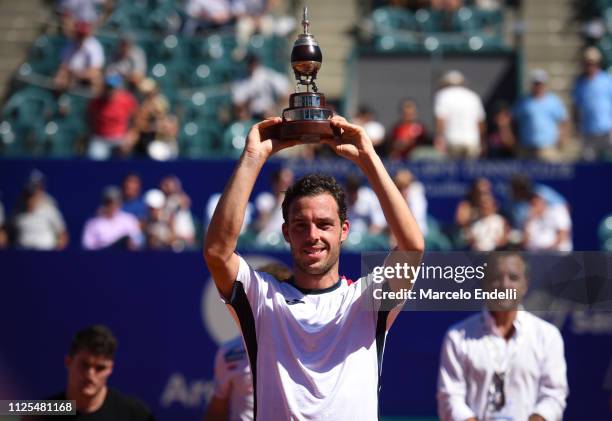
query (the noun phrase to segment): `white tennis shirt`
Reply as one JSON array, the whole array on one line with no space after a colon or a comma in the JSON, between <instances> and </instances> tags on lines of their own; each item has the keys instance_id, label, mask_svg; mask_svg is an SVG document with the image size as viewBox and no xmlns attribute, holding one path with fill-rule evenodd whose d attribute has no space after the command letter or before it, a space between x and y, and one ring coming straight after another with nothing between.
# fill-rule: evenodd
<instances>
[{"instance_id":1,"label":"white tennis shirt","mask_svg":"<svg viewBox=\"0 0 612 421\"><path fill-rule=\"evenodd\" d=\"M372 293L372 285L365 286L366 277L354 283L343 278L330 288L313 291L300 290L290 282L279 282L270 275L254 271L241 257L240 264L231 299L227 305L241 329L251 364L255 387L256 420L376 420L378 416L379 371L381 366L386 333L401 308L397 307L390 312L379 311Z\"/></svg>"}]
</instances>

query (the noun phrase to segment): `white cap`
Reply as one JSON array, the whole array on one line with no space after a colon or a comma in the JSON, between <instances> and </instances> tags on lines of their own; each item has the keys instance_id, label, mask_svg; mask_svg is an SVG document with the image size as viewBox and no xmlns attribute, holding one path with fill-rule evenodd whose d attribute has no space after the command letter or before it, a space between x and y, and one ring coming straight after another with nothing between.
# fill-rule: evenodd
<instances>
[{"instance_id":1,"label":"white cap","mask_svg":"<svg viewBox=\"0 0 612 421\"><path fill-rule=\"evenodd\" d=\"M548 74L545 70L541 69L535 69L531 71L530 76L531 83L547 83L548 81Z\"/></svg>"},{"instance_id":2,"label":"white cap","mask_svg":"<svg viewBox=\"0 0 612 421\"><path fill-rule=\"evenodd\" d=\"M448 86L449 85L453 86L454 85L463 85L465 82L465 78L463 74L459 71L457 70L451 70L444 74L440 81L442 85Z\"/></svg>"},{"instance_id":3,"label":"white cap","mask_svg":"<svg viewBox=\"0 0 612 421\"><path fill-rule=\"evenodd\" d=\"M157 189L151 189L146 192L144 197L144 201L146 204L148 206L155 209L160 209L164 206L165 202L165 195L161 190Z\"/></svg>"}]
</instances>

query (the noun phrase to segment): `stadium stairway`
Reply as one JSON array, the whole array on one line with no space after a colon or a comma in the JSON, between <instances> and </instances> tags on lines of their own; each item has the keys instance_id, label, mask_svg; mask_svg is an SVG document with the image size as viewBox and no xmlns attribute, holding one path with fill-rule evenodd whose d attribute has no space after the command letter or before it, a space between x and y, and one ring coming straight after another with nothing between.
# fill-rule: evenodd
<instances>
[{"instance_id":1,"label":"stadium stairway","mask_svg":"<svg viewBox=\"0 0 612 421\"><path fill-rule=\"evenodd\" d=\"M29 48L32 44L39 34L42 25L49 15L49 9L44 0L21 0L17 1L0 1L0 98L4 97L9 82L16 69L24 60Z\"/></svg>"},{"instance_id":2,"label":"stadium stairway","mask_svg":"<svg viewBox=\"0 0 612 421\"><path fill-rule=\"evenodd\" d=\"M298 29L301 33L301 12L305 3L308 7L311 32L319 43L323 54L323 63L317 78L317 84L321 92L325 94L327 99L337 99L343 96L346 60L352 49L352 37L348 34L358 18L357 2L353 0L300 0L295 2L294 15L298 21Z\"/></svg>"},{"instance_id":3,"label":"stadium stairway","mask_svg":"<svg viewBox=\"0 0 612 421\"><path fill-rule=\"evenodd\" d=\"M583 44L580 34L580 23L575 19L574 0L528 0L523 3L523 15L526 25L526 29L524 41L524 49L526 69L542 68L550 74L550 88L559 94L569 107L570 96L573 80L580 71L580 55ZM525 83L529 73L525 72Z\"/></svg>"},{"instance_id":4,"label":"stadium stairway","mask_svg":"<svg viewBox=\"0 0 612 421\"><path fill-rule=\"evenodd\" d=\"M561 96L569 112L571 108L571 91L575 77L580 73L580 59L583 42L580 36L580 24L576 18L575 0L525 0L523 4L522 13L526 28L523 41L523 48L525 63L525 71L523 75L524 89L528 88L529 69L541 68L547 71L550 77L549 88ZM579 143L575 135L564 152L568 158L575 157L579 152ZM570 133L575 133L573 126Z\"/></svg>"}]
</instances>

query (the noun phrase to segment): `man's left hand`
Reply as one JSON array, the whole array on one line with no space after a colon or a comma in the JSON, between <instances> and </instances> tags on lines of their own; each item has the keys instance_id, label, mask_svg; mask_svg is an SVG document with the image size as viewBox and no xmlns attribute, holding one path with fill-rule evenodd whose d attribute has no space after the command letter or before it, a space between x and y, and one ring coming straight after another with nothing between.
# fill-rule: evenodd
<instances>
[{"instance_id":1,"label":"man's left hand","mask_svg":"<svg viewBox=\"0 0 612 421\"><path fill-rule=\"evenodd\" d=\"M361 160L375 153L372 142L363 128L357 125L349 123L345 118L335 115L331 120L331 126L341 134L334 139L322 141L333 149L336 154L350 160L358 165Z\"/></svg>"}]
</instances>

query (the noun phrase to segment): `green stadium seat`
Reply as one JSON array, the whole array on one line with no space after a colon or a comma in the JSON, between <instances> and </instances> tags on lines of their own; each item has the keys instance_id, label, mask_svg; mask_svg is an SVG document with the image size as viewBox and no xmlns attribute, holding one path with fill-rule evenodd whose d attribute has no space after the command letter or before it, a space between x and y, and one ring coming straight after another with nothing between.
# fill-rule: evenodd
<instances>
[{"instance_id":1,"label":"green stadium seat","mask_svg":"<svg viewBox=\"0 0 612 421\"><path fill-rule=\"evenodd\" d=\"M218 156L215 146L216 141L218 138L219 134L214 123L208 126L196 121L188 121L183 126L180 133L179 139L180 155L186 158L194 158L213 157Z\"/></svg>"}]
</instances>

